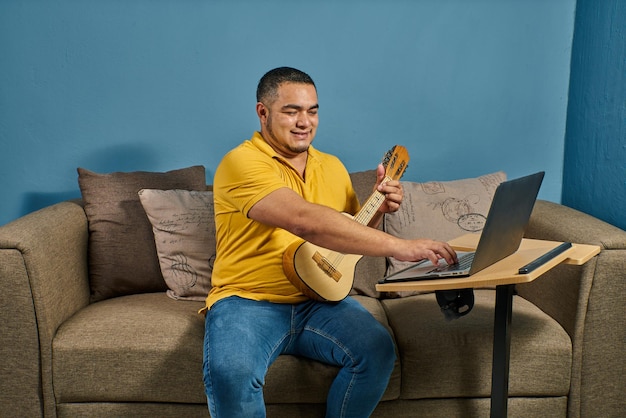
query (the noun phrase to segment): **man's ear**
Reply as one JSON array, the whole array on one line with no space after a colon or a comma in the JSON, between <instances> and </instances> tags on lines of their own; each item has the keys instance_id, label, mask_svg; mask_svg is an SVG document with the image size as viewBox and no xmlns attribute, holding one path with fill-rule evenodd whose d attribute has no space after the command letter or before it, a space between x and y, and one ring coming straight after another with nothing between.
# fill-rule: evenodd
<instances>
[{"instance_id":1,"label":"man's ear","mask_svg":"<svg viewBox=\"0 0 626 418\"><path fill-rule=\"evenodd\" d=\"M268 110L263 103L259 102L258 102L256 106L256 111L259 118L263 121L267 118L268 112Z\"/></svg>"}]
</instances>

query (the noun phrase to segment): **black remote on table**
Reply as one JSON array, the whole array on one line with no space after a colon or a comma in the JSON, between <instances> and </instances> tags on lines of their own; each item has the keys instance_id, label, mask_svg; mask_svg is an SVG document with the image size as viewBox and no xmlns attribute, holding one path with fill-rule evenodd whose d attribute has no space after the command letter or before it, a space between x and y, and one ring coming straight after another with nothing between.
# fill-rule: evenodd
<instances>
[{"instance_id":1,"label":"black remote on table","mask_svg":"<svg viewBox=\"0 0 626 418\"><path fill-rule=\"evenodd\" d=\"M572 242L565 242L534 260L530 263L520 268L518 272L520 274L527 274L531 272L537 268L561 253L568 249L572 246Z\"/></svg>"}]
</instances>

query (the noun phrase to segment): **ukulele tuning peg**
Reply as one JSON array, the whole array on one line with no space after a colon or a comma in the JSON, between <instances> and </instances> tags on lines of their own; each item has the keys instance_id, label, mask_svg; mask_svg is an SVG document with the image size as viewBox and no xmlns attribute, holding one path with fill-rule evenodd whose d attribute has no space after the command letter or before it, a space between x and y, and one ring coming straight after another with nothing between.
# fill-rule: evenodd
<instances>
[{"instance_id":1,"label":"ukulele tuning peg","mask_svg":"<svg viewBox=\"0 0 626 418\"><path fill-rule=\"evenodd\" d=\"M391 151L388 151L384 156L382 160L383 167L384 165L386 168L391 158Z\"/></svg>"}]
</instances>

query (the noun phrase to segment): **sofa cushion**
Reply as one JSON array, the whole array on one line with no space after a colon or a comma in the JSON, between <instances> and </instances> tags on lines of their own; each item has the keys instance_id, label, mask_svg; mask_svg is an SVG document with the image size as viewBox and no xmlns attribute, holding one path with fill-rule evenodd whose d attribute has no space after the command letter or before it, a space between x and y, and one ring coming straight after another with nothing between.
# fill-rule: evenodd
<instances>
[{"instance_id":1,"label":"sofa cushion","mask_svg":"<svg viewBox=\"0 0 626 418\"><path fill-rule=\"evenodd\" d=\"M89 226L89 248L88 252L91 301L93 302L116 296L145 292L166 291L167 288L160 271L152 228L136 194L141 188L202 190L206 189L205 169L201 165L162 173L148 172L139 172L100 174L78 167L78 180L84 203Z\"/></svg>"},{"instance_id":2,"label":"sofa cushion","mask_svg":"<svg viewBox=\"0 0 626 418\"><path fill-rule=\"evenodd\" d=\"M446 321L433 294L424 294L398 299L387 299L382 302L395 335L401 357L402 373L402 399L431 399L452 397L469 398L490 396L493 340L493 326L495 302L495 291L486 289L475 290L475 306L470 314L454 321ZM520 297L514 295L511 334L511 345L509 393L512 397L566 396L569 392L572 354L571 340L566 331L553 319L531 303Z\"/></svg>"},{"instance_id":3,"label":"sofa cushion","mask_svg":"<svg viewBox=\"0 0 626 418\"><path fill-rule=\"evenodd\" d=\"M410 182L402 182L404 190L404 199L400 209L396 212L384 215L384 230L392 235L408 239L423 238L446 241L468 233L481 233L497 186L507 178L504 172L497 172L478 177L451 181L432 181L424 183ZM413 263L401 262L393 258L388 258L388 275L407 267Z\"/></svg>"},{"instance_id":4,"label":"sofa cushion","mask_svg":"<svg viewBox=\"0 0 626 418\"><path fill-rule=\"evenodd\" d=\"M152 226L161 271L169 289L167 295L175 299L205 300L211 287L211 274L216 251L213 195L211 191L165 190L143 189L139 191L139 198Z\"/></svg>"},{"instance_id":5,"label":"sofa cushion","mask_svg":"<svg viewBox=\"0 0 626 418\"><path fill-rule=\"evenodd\" d=\"M57 403L102 402L142 402L206 404L202 375L202 352L204 333L204 316L196 313L204 306L203 302L174 300L161 293L148 293L113 298L89 305L61 325L53 341L52 353L55 396ZM286 355L278 358L268 371L264 391L266 403L325 403L328 389L339 369L312 360ZM382 306L378 300L364 297L356 297L373 315L389 328ZM396 367L383 399L396 399L400 392L400 365L396 361Z\"/></svg>"},{"instance_id":6,"label":"sofa cushion","mask_svg":"<svg viewBox=\"0 0 626 418\"><path fill-rule=\"evenodd\" d=\"M196 313L205 305L200 301L174 301L163 292L130 295L109 299L88 305L61 325L53 341L53 370L56 402L163 402L206 403L202 378L202 350L204 334L204 317Z\"/></svg>"}]
</instances>

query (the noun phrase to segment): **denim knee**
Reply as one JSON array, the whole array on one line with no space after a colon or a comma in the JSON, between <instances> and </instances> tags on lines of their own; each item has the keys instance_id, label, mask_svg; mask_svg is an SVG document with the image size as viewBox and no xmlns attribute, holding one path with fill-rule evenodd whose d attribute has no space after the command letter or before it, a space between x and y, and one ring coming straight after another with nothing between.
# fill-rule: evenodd
<instances>
[{"instance_id":1,"label":"denim knee","mask_svg":"<svg viewBox=\"0 0 626 418\"><path fill-rule=\"evenodd\" d=\"M390 374L393 369L396 359L396 349L395 344L388 330L381 325L377 332L373 332L370 339L371 343L370 351L375 354L371 358L372 362L376 363L371 366L378 366L381 374Z\"/></svg>"}]
</instances>

